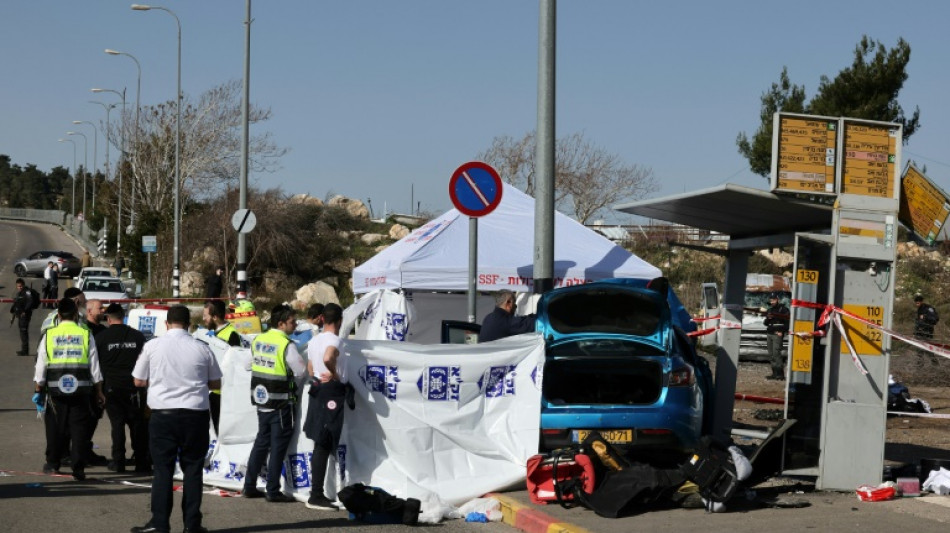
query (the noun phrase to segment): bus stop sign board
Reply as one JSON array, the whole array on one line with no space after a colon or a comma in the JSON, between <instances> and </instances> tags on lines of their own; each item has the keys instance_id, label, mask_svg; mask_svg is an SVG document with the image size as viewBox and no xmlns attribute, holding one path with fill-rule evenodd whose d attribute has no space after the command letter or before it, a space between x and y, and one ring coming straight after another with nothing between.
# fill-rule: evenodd
<instances>
[{"instance_id":1,"label":"bus stop sign board","mask_svg":"<svg viewBox=\"0 0 950 533\"><path fill-rule=\"evenodd\" d=\"M480 217L491 213L500 203L502 196L502 182L497 172L490 166L481 162L469 162L460 166L453 174L449 183L449 193L454 206L460 212L471 217Z\"/></svg>"}]
</instances>

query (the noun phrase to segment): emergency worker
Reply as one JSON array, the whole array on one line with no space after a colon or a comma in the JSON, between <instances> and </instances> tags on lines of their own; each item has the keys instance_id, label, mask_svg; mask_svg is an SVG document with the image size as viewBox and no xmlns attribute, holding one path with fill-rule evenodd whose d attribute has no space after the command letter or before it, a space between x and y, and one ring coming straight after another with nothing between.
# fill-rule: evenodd
<instances>
[{"instance_id":1,"label":"emergency worker","mask_svg":"<svg viewBox=\"0 0 950 533\"><path fill-rule=\"evenodd\" d=\"M291 497L286 495L280 489L281 471L289 444L294 432L294 415L296 400L296 379L305 376L306 366L289 335L296 329L296 312L289 306L284 304L276 307L271 311L270 329L253 340L251 347L251 401L258 409L258 432L248 460L245 482L242 493L244 498L256 498L265 496L268 502L283 503L296 501ZM265 459L267 459L267 474L266 491L262 492L255 487Z\"/></svg>"},{"instance_id":2,"label":"emergency worker","mask_svg":"<svg viewBox=\"0 0 950 533\"><path fill-rule=\"evenodd\" d=\"M44 420L47 440L45 473L58 472L64 452L72 439L70 455L73 478L80 481L85 479L86 454L91 448L91 438L93 429L94 403L102 407L106 400L102 390L102 378L96 347L88 329L77 324L78 309L73 299L65 298L59 302L57 309L60 323L46 331L39 345L34 377L35 387L34 402L45 411Z\"/></svg>"},{"instance_id":3,"label":"emergency worker","mask_svg":"<svg viewBox=\"0 0 950 533\"><path fill-rule=\"evenodd\" d=\"M11 322L15 319L18 321L18 326L21 343L21 350L17 351L16 355L21 356L25 356L29 355L29 324L31 320L33 308L34 304L38 306L38 303L33 301L32 293L26 289L24 279L18 278L15 283L17 291L10 311L12 315Z\"/></svg>"},{"instance_id":4,"label":"emergency worker","mask_svg":"<svg viewBox=\"0 0 950 533\"><path fill-rule=\"evenodd\" d=\"M225 316L226 304L220 300L206 301L203 312L203 319L206 327L218 338L226 342L231 346L240 347L242 343L240 334L231 323L226 320ZM221 389L210 389L210 395L211 417L215 433L219 435L219 429L221 398Z\"/></svg>"},{"instance_id":5,"label":"emergency worker","mask_svg":"<svg viewBox=\"0 0 950 533\"><path fill-rule=\"evenodd\" d=\"M784 362L783 341L789 330L790 314L788 307L780 303L778 293L774 292L769 295L769 307L766 313L766 317L763 322L767 329L767 349L769 356L772 374L766 377L771 380L781 380L785 379L784 370Z\"/></svg>"}]
</instances>

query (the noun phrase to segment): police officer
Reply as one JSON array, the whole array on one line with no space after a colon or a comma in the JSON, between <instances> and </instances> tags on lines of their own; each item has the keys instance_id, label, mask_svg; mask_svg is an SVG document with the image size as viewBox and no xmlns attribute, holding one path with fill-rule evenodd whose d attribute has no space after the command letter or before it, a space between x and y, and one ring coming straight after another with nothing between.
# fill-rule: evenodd
<instances>
[{"instance_id":1,"label":"police officer","mask_svg":"<svg viewBox=\"0 0 950 533\"><path fill-rule=\"evenodd\" d=\"M230 322L226 321L226 304L220 300L210 300L205 303L203 314L203 319L206 327L218 338L225 341L231 346L238 347L242 345L241 336ZM219 435L219 430L221 395L220 389L211 389L210 394L210 405L211 417L215 433Z\"/></svg>"},{"instance_id":2,"label":"police officer","mask_svg":"<svg viewBox=\"0 0 950 533\"><path fill-rule=\"evenodd\" d=\"M38 302L34 302L32 294L26 287L23 279L18 278L15 283L17 291L13 304L10 311L13 316L11 323L14 318L18 320L18 326L21 343L21 350L17 351L16 355L21 356L25 356L29 355L29 325L32 315L34 304L38 305Z\"/></svg>"},{"instance_id":3,"label":"police officer","mask_svg":"<svg viewBox=\"0 0 950 533\"><path fill-rule=\"evenodd\" d=\"M47 440L45 473L59 472L62 455L72 438L72 445L70 454L73 478L80 481L85 479L86 452L91 449L91 438L93 429L94 401L103 406L106 400L102 390L102 378L95 344L88 329L77 324L78 308L73 299L63 298L56 307L60 323L46 331L39 345L34 379L35 383L34 402L41 406L45 397L48 393L44 418Z\"/></svg>"},{"instance_id":4,"label":"police officer","mask_svg":"<svg viewBox=\"0 0 950 533\"><path fill-rule=\"evenodd\" d=\"M790 314L788 307L780 303L778 293L774 292L769 295L769 307L766 313L766 317L763 322L767 329L767 348L769 355L772 373L766 378L773 380L784 380L784 364L783 341L789 330Z\"/></svg>"},{"instance_id":5,"label":"police officer","mask_svg":"<svg viewBox=\"0 0 950 533\"><path fill-rule=\"evenodd\" d=\"M242 497L253 498L265 496L268 502L294 502L293 498L282 493L280 487L281 471L294 429L294 419L296 379L305 376L307 367L289 336L296 329L296 312L289 306L285 304L276 307L271 311L270 329L253 340L251 347L251 402L258 407L258 432L249 457ZM268 459L266 493L257 489L256 484L265 459Z\"/></svg>"}]
</instances>

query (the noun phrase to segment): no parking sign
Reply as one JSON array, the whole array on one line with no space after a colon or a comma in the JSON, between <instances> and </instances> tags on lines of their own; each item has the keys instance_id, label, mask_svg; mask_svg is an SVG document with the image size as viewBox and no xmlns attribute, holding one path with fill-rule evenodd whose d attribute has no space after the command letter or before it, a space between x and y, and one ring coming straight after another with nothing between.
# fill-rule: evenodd
<instances>
[{"instance_id":1,"label":"no parking sign","mask_svg":"<svg viewBox=\"0 0 950 533\"><path fill-rule=\"evenodd\" d=\"M449 194L455 208L462 213L471 217L480 217L491 213L500 203L502 196L502 182L495 169L484 163L475 161L463 164L452 175L449 185Z\"/></svg>"}]
</instances>

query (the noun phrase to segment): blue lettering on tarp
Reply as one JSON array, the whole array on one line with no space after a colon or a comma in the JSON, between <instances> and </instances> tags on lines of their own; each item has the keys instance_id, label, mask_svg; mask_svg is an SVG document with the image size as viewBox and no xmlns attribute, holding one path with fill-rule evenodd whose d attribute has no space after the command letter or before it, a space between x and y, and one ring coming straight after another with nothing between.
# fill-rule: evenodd
<instances>
[{"instance_id":1,"label":"blue lettering on tarp","mask_svg":"<svg viewBox=\"0 0 950 533\"><path fill-rule=\"evenodd\" d=\"M437 366L423 368L423 373L416 384L420 391L426 399L434 401L458 401L460 396L461 375L459 366Z\"/></svg>"},{"instance_id":2,"label":"blue lettering on tarp","mask_svg":"<svg viewBox=\"0 0 950 533\"><path fill-rule=\"evenodd\" d=\"M389 399L396 400L398 383L400 382L398 370L398 366L376 365L367 365L360 369L359 376L368 389L372 392L378 392L383 394Z\"/></svg>"},{"instance_id":3,"label":"blue lettering on tarp","mask_svg":"<svg viewBox=\"0 0 950 533\"><path fill-rule=\"evenodd\" d=\"M386 340L405 341L408 328L408 326L405 313L392 313L386 312L385 329Z\"/></svg>"},{"instance_id":4,"label":"blue lettering on tarp","mask_svg":"<svg viewBox=\"0 0 950 533\"><path fill-rule=\"evenodd\" d=\"M243 482L245 475L244 470L238 470L236 463L230 462L228 465L228 470L224 476L227 479L232 479L239 482Z\"/></svg>"},{"instance_id":5,"label":"blue lettering on tarp","mask_svg":"<svg viewBox=\"0 0 950 533\"><path fill-rule=\"evenodd\" d=\"M153 316L140 316L139 319L138 330L148 339L155 335L157 321L157 317Z\"/></svg>"},{"instance_id":6,"label":"blue lettering on tarp","mask_svg":"<svg viewBox=\"0 0 950 533\"><path fill-rule=\"evenodd\" d=\"M309 467L309 460L313 453L295 453L288 456L291 465L292 475L292 481L294 488L301 488L310 487L311 483Z\"/></svg>"},{"instance_id":7,"label":"blue lettering on tarp","mask_svg":"<svg viewBox=\"0 0 950 533\"><path fill-rule=\"evenodd\" d=\"M489 368L483 375L479 382L479 386L485 391L485 396L490 398L510 396L515 395L515 365L508 365L504 366L494 366Z\"/></svg>"}]
</instances>

